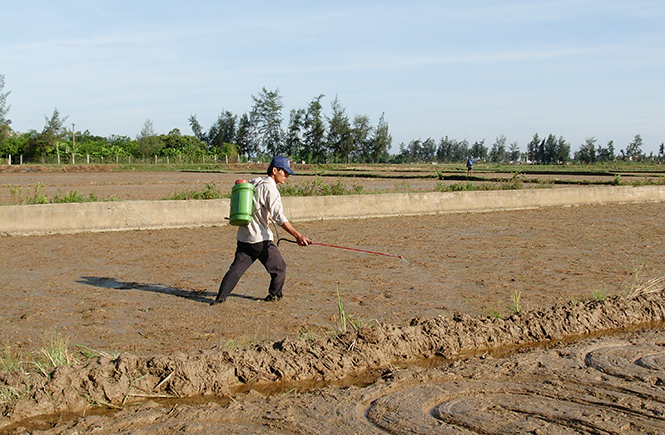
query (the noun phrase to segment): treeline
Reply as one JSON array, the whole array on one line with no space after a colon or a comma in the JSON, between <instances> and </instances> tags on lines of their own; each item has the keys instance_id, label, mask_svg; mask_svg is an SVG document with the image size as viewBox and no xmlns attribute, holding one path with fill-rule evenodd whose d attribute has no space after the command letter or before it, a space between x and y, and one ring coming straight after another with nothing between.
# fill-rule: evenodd
<instances>
[{"instance_id":1,"label":"treeline","mask_svg":"<svg viewBox=\"0 0 665 435\"><path fill-rule=\"evenodd\" d=\"M290 110L286 129L283 128L283 104L279 90L269 91L264 88L256 95L252 95L252 107L249 112L238 115L226 110L222 111L215 122L207 129L202 126L195 115L191 115L188 121L193 134L184 134L176 128L165 134L155 134L151 119L147 119L136 138L114 135L107 137L93 135L87 130L75 132L75 125L70 129L56 107L50 118L45 116L45 125L41 131L33 130L23 133L13 131L10 126L11 122L6 116L9 110L6 102L9 92L3 93L4 76L0 75L0 156L20 156L25 162L74 162L82 156L106 162L122 159L150 161L154 158L185 157L189 159L212 157L229 161L268 160L276 154L286 155L299 162L316 163L381 163L462 162L469 158L496 163L562 164L572 161L591 163L619 160L643 161L650 160L665 161L665 146L661 142L658 154L645 155L642 151L643 142L640 135L636 135L631 143L617 153L612 140L602 147L594 137L588 138L572 156L571 145L561 136L549 135L543 138L535 134L523 153L517 141L508 144L505 135L498 136L492 145L486 145L484 139L471 144L466 140L451 139L447 136L438 140L431 138L399 144L399 154L391 155L392 137L383 114L375 127L367 115L349 116L337 97L331 103L329 115L325 115L322 102L324 94L313 98L305 108Z\"/></svg>"},{"instance_id":2,"label":"treeline","mask_svg":"<svg viewBox=\"0 0 665 435\"><path fill-rule=\"evenodd\" d=\"M24 133L13 132L9 126L9 121L4 124L8 127L0 140L0 155L23 156L24 161L53 161L56 156L74 160L75 156L86 156L107 161L120 158L131 157L148 161L154 156L213 156L231 161L245 160L264 160L278 154L289 155L293 160L311 163L354 162L387 162L391 160L389 152L393 141L383 114L374 127L368 115L356 115L350 118L336 97L331 104L331 116L324 115L322 103L323 95L316 96L306 108L291 110L286 131L282 126L284 121L282 117L283 103L278 91L269 91L264 88L257 96L252 95L253 105L251 111L239 116L225 109L209 129L205 129L199 122L196 115L190 115L189 122L193 135L182 134L177 128L166 134L155 134L151 119L146 120L140 133L135 139L125 136L100 137L92 134L87 130L80 132L74 131L75 125L70 129L65 123L68 117L63 117L56 108L50 118L46 116L44 128L40 131L34 130Z\"/></svg>"},{"instance_id":3,"label":"treeline","mask_svg":"<svg viewBox=\"0 0 665 435\"><path fill-rule=\"evenodd\" d=\"M389 161L392 141L388 125L382 113L376 126L372 125L368 115L356 115L351 118L336 97L331 104L331 112L329 116L324 114L322 102L323 94L312 99L306 108L291 109L286 130L282 129L283 121L283 104L278 90L269 91L264 88L257 96L252 95L253 106L250 112L239 116L227 111L222 112L215 123L206 131L200 124L195 114L189 117L189 122L195 137L205 143L209 149L217 149L224 144L234 144L239 154L251 159L263 156L286 155L296 160L311 163L342 162L367 162L376 163Z\"/></svg>"},{"instance_id":4,"label":"treeline","mask_svg":"<svg viewBox=\"0 0 665 435\"><path fill-rule=\"evenodd\" d=\"M606 147L599 145L594 137L588 138L571 157L571 145L561 136L557 137L551 134L544 138L540 138L537 132L527 146L527 151L522 153L517 142L513 142L508 145L505 135L500 135L490 147L486 146L484 140L475 142L471 144L466 140L451 139L447 136L437 141L431 138L424 140L414 140L406 144L400 144L399 153L392 159L396 163L438 162L448 163L461 162L471 157L477 160L498 163L512 164L516 163L549 164L561 164L573 161L581 163L599 163L619 160L628 161L652 161L665 162L665 144L660 143L658 155L651 154L647 156L642 150L643 142L640 135L636 135L626 148L616 153L613 141L609 141Z\"/></svg>"}]
</instances>

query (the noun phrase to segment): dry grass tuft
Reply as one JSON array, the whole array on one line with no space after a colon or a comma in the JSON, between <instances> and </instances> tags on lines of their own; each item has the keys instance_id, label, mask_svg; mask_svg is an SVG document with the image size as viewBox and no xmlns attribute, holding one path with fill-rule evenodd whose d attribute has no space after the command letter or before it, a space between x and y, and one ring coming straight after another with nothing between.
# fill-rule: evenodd
<instances>
[{"instance_id":1,"label":"dry grass tuft","mask_svg":"<svg viewBox=\"0 0 665 435\"><path fill-rule=\"evenodd\" d=\"M649 294L654 293L661 292L665 290L665 276L650 279L642 283L637 286L628 294L628 298L634 298L641 295Z\"/></svg>"}]
</instances>

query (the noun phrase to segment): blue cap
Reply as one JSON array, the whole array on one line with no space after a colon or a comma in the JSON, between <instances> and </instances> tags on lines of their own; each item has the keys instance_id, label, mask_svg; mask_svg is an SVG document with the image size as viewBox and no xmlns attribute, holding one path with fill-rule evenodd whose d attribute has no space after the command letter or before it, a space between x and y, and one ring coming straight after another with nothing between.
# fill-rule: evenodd
<instances>
[{"instance_id":1,"label":"blue cap","mask_svg":"<svg viewBox=\"0 0 665 435\"><path fill-rule=\"evenodd\" d=\"M273 167L286 170L290 175L295 175L295 173L291 170L290 166L290 162L288 158L283 156L277 156L272 159L270 166Z\"/></svg>"}]
</instances>

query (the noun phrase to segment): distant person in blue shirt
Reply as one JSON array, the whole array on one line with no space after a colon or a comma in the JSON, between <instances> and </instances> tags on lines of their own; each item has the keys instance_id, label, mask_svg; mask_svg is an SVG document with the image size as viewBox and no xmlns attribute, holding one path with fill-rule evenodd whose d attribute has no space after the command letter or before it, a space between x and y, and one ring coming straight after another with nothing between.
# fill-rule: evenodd
<instances>
[{"instance_id":1,"label":"distant person in blue shirt","mask_svg":"<svg viewBox=\"0 0 665 435\"><path fill-rule=\"evenodd\" d=\"M473 163L475 163L477 161L471 157L469 157L466 163L467 169L467 175L473 174L472 173L473 167Z\"/></svg>"}]
</instances>

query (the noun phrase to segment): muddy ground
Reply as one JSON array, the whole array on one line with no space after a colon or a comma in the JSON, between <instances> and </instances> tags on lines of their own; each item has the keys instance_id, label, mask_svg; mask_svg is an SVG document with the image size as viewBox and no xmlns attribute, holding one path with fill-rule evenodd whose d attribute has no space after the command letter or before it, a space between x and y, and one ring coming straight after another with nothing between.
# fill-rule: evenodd
<instances>
[{"instance_id":1,"label":"muddy ground","mask_svg":"<svg viewBox=\"0 0 665 435\"><path fill-rule=\"evenodd\" d=\"M74 353L79 345L110 355L54 374L51 381L40 384L37 375L15 378L0 376L7 386L32 385L36 392L5 411L0 424L8 432L89 433L96 428L102 433L523 433L665 433L664 350L662 295L627 306L625 295L645 280L665 276L665 204L647 203L416 217L297 223L296 227L316 241L404 256L408 260L318 246L281 246L289 268L283 301L264 303L268 279L260 264L253 265L226 303L210 308L220 280L233 257L235 229L230 227L0 238L2 313L0 345L35 356L53 334L68 338ZM114 175L116 191L132 192L136 199L154 199L156 190L169 191L211 181L197 173L173 176L150 172L153 182L126 173ZM88 413L100 405L125 408L117 413L83 417L61 417L60 423L7 425L26 417L68 410ZM553 349L537 349L501 358L495 356L466 358L469 353L545 341L560 343ZM39 182L59 184L63 192L89 185L92 174L65 174L70 182L38 173ZM657 329L567 343L596 331L619 329L632 323L648 323ZM347 315L363 329L341 335L339 301ZM443 364L434 369L415 364L418 356ZM540 333L543 319L556 319L551 333ZM208 395L201 403L174 401L173 397L194 397ZM18 184L17 179L0 173L0 184ZM353 386L330 386L348 375ZM509 320L518 307L526 318ZM127 406L137 399L154 399L141 405ZM582 325L566 327L577 318ZM242 394L243 385L256 387ZM211 400L210 395L232 398Z\"/></svg>"}]
</instances>

